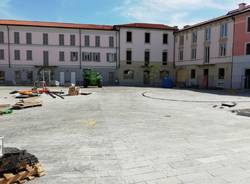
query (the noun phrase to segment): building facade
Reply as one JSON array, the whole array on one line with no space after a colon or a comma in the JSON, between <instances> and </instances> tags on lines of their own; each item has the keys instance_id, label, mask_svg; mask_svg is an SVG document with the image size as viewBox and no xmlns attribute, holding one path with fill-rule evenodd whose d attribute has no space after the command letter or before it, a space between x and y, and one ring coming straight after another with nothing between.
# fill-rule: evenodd
<instances>
[{"instance_id":1,"label":"building facade","mask_svg":"<svg viewBox=\"0 0 250 184\"><path fill-rule=\"evenodd\" d=\"M111 85L118 81L124 85L142 85L146 84L151 85L160 83L160 78L167 75L173 75L173 50L174 28L165 25L151 24L136 24L109 26L78 24L73 24L42 22L18 21L0 20L0 83L18 85L31 84L35 81L40 80L46 81L47 84L52 84L58 80L62 86L67 83L81 84L83 80L82 73L83 69L90 68L95 70L103 75L104 84ZM129 32L131 41L127 41Z\"/></svg>"},{"instance_id":2,"label":"building facade","mask_svg":"<svg viewBox=\"0 0 250 184\"><path fill-rule=\"evenodd\" d=\"M9 21L0 22L0 81L3 83L18 85L31 84L37 80L43 80L50 84L54 81L59 81L61 85L68 83L80 84L83 80L82 74L82 70L86 68L91 68L101 73L104 79L104 84L113 84L116 78L118 45L117 38L117 31L113 30L112 26L83 25L55 23L35 22Z\"/></svg>"},{"instance_id":3,"label":"building facade","mask_svg":"<svg viewBox=\"0 0 250 184\"><path fill-rule=\"evenodd\" d=\"M234 43L233 56L234 54L233 63L233 71L232 75L233 81L233 88L239 89L250 89L250 12L248 11L243 11L242 13L235 16L235 32ZM250 8L245 5L242 5L246 7L244 8Z\"/></svg>"},{"instance_id":4,"label":"building facade","mask_svg":"<svg viewBox=\"0 0 250 184\"><path fill-rule=\"evenodd\" d=\"M175 34L175 49L176 81L177 85L188 87L210 88L235 89L250 89L250 64L249 60L250 50L250 6L248 6L244 3L240 3L238 9L229 12L225 15L220 17L191 26L186 26L182 29L177 31Z\"/></svg>"},{"instance_id":5,"label":"building facade","mask_svg":"<svg viewBox=\"0 0 250 184\"><path fill-rule=\"evenodd\" d=\"M223 16L180 29L161 24L136 23L110 26L98 25L24 21L0 20L0 84L21 85L31 85L35 81L44 81L48 84L52 84L58 81L62 85L69 83L80 85L83 83L82 69L92 68L102 74L105 85L115 85L113 84L140 86L159 86L164 77L170 77L178 86L183 87L235 89L250 89L250 7L241 2L238 8L229 12Z\"/></svg>"},{"instance_id":6,"label":"building facade","mask_svg":"<svg viewBox=\"0 0 250 184\"><path fill-rule=\"evenodd\" d=\"M166 76L171 76L174 80L174 59L173 57L174 47L173 43L174 39L174 32L176 28L170 27L165 25L149 24L127 24L117 26L119 31L120 49L120 56L118 73L119 77L120 84L125 85L160 85L162 78Z\"/></svg>"},{"instance_id":7,"label":"building facade","mask_svg":"<svg viewBox=\"0 0 250 184\"><path fill-rule=\"evenodd\" d=\"M180 31L176 33L176 46L175 48L177 84L184 86L190 87L213 88L231 88L232 59L233 37L234 23L232 18L226 16L214 20L190 27L187 27Z\"/></svg>"}]
</instances>

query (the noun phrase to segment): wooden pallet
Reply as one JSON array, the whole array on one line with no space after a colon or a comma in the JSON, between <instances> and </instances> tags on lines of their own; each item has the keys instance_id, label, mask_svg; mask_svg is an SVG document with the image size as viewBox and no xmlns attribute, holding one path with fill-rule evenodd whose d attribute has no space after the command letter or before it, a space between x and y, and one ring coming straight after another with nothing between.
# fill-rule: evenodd
<instances>
[{"instance_id":1,"label":"wooden pallet","mask_svg":"<svg viewBox=\"0 0 250 184\"><path fill-rule=\"evenodd\" d=\"M3 177L0 177L0 184L10 184L17 183L22 184L28 181L35 179L35 177L41 177L45 175L45 172L41 164L39 163L34 166L32 166L26 165L26 169L25 170L20 172L16 174L11 173L7 173L3 174Z\"/></svg>"},{"instance_id":2,"label":"wooden pallet","mask_svg":"<svg viewBox=\"0 0 250 184\"><path fill-rule=\"evenodd\" d=\"M30 98L26 99L23 99L18 102L14 105L11 107L14 109L20 109L29 108L33 107L42 106L42 101L36 98Z\"/></svg>"}]
</instances>

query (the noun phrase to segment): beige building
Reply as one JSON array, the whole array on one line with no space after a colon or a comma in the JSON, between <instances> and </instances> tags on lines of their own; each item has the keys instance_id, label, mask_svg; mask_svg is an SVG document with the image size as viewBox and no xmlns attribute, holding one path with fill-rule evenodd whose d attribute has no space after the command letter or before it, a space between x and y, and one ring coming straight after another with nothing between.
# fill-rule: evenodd
<instances>
[{"instance_id":1,"label":"beige building","mask_svg":"<svg viewBox=\"0 0 250 184\"><path fill-rule=\"evenodd\" d=\"M174 60L173 56L174 48L174 34L175 28L164 25L154 24L133 24L119 25L115 28L119 30L119 43L120 41L119 52L120 58L118 62L118 72L119 80L120 84L125 85L158 85L161 83L161 79L165 76L170 76L174 79Z\"/></svg>"},{"instance_id":2,"label":"beige building","mask_svg":"<svg viewBox=\"0 0 250 184\"><path fill-rule=\"evenodd\" d=\"M230 15L226 15L221 17L204 22L191 26L185 26L184 29L178 31L175 35L175 49L176 81L177 85L181 86L190 87L213 88L231 88L232 59L233 37L234 23L233 19Z\"/></svg>"}]
</instances>

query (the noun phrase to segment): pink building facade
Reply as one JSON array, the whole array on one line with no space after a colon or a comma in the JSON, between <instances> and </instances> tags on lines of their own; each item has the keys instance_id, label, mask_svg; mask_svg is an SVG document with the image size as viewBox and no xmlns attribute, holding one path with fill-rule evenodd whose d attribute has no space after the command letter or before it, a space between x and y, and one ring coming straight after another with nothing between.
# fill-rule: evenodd
<instances>
[{"instance_id":1,"label":"pink building facade","mask_svg":"<svg viewBox=\"0 0 250 184\"><path fill-rule=\"evenodd\" d=\"M238 89L250 89L250 10L247 11L242 13L235 16L234 19L234 35L233 58L233 62L232 83L232 87ZM249 9L248 5L245 8Z\"/></svg>"}]
</instances>

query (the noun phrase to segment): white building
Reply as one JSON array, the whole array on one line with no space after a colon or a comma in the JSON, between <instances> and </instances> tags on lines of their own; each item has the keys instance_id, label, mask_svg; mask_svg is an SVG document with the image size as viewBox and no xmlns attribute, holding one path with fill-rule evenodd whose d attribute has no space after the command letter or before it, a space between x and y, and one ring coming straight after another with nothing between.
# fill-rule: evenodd
<instances>
[{"instance_id":1,"label":"white building","mask_svg":"<svg viewBox=\"0 0 250 184\"><path fill-rule=\"evenodd\" d=\"M174 34L173 34L176 29L175 27L170 27L165 25L157 24L153 24L136 23L132 24L119 25L115 27L119 30L120 49L119 51L120 55L119 66L119 79L121 84L126 85L159 85L160 79L166 76L171 76L174 80L174 70L173 66L174 60L173 56L174 50Z\"/></svg>"},{"instance_id":2,"label":"white building","mask_svg":"<svg viewBox=\"0 0 250 184\"><path fill-rule=\"evenodd\" d=\"M118 50L117 31L114 30L112 26L77 24L54 23L46 22L16 21L4 20L0 20L0 82L12 84L31 84L36 80L44 80L48 83L54 80L60 81L62 85L66 83L80 83L83 81L82 76L82 69L87 68L92 68L100 72L104 78L104 83L111 84L115 82L117 63L116 61Z\"/></svg>"}]
</instances>

